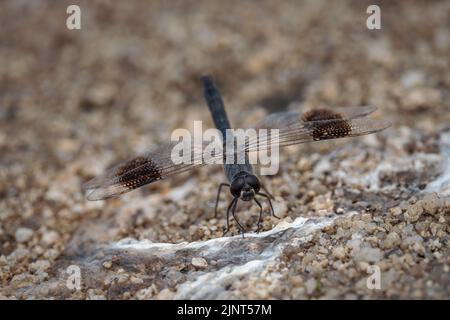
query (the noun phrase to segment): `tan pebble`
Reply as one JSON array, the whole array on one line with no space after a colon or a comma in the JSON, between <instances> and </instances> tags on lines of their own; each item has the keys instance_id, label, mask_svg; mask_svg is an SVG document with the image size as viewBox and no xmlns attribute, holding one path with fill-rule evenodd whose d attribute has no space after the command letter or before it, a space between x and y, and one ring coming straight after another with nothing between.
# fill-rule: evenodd
<instances>
[{"instance_id":1,"label":"tan pebble","mask_svg":"<svg viewBox=\"0 0 450 320\"><path fill-rule=\"evenodd\" d=\"M437 104L441 101L442 97L441 93L437 89L431 88L415 88L408 91L407 92L402 100L403 106L409 109L413 109L421 107L430 107Z\"/></svg>"},{"instance_id":2,"label":"tan pebble","mask_svg":"<svg viewBox=\"0 0 450 320\"><path fill-rule=\"evenodd\" d=\"M414 251L415 251L420 254L425 254L425 249L422 243L417 242L415 243L414 243L412 247Z\"/></svg>"},{"instance_id":3,"label":"tan pebble","mask_svg":"<svg viewBox=\"0 0 450 320\"><path fill-rule=\"evenodd\" d=\"M394 247L400 245L401 241L400 236L395 232L390 232L387 236L385 240L382 241L381 246L382 248L389 249Z\"/></svg>"},{"instance_id":4,"label":"tan pebble","mask_svg":"<svg viewBox=\"0 0 450 320\"><path fill-rule=\"evenodd\" d=\"M364 227L364 228L369 234L373 234L377 229L377 226L373 223L367 223Z\"/></svg>"},{"instance_id":5,"label":"tan pebble","mask_svg":"<svg viewBox=\"0 0 450 320\"><path fill-rule=\"evenodd\" d=\"M357 267L360 272L365 272L363 273L367 272L369 265L370 264L364 261L359 261L361 262L357 262Z\"/></svg>"},{"instance_id":6,"label":"tan pebble","mask_svg":"<svg viewBox=\"0 0 450 320\"><path fill-rule=\"evenodd\" d=\"M126 283L129 279L129 275L127 274L122 274L117 276L117 282L118 284L122 284Z\"/></svg>"},{"instance_id":7,"label":"tan pebble","mask_svg":"<svg viewBox=\"0 0 450 320\"><path fill-rule=\"evenodd\" d=\"M55 249L49 249L44 252L44 257L50 260L54 260L59 256L61 252Z\"/></svg>"},{"instance_id":8,"label":"tan pebble","mask_svg":"<svg viewBox=\"0 0 450 320\"><path fill-rule=\"evenodd\" d=\"M317 261L312 261L312 262L308 267L307 265L307 270L308 270L313 274L319 274L323 272L323 268L321 264Z\"/></svg>"},{"instance_id":9,"label":"tan pebble","mask_svg":"<svg viewBox=\"0 0 450 320\"><path fill-rule=\"evenodd\" d=\"M166 288L162 290L157 294L156 298L160 300L167 300L172 299L172 298L174 294L173 292Z\"/></svg>"},{"instance_id":10,"label":"tan pebble","mask_svg":"<svg viewBox=\"0 0 450 320\"><path fill-rule=\"evenodd\" d=\"M422 276L424 271L423 267L419 264L415 264L410 270L410 274L415 277L420 277Z\"/></svg>"},{"instance_id":11,"label":"tan pebble","mask_svg":"<svg viewBox=\"0 0 450 320\"><path fill-rule=\"evenodd\" d=\"M305 158L301 158L297 163L297 169L301 171L307 171L311 170L312 166L311 167L311 162L309 161Z\"/></svg>"},{"instance_id":12,"label":"tan pebble","mask_svg":"<svg viewBox=\"0 0 450 320\"><path fill-rule=\"evenodd\" d=\"M199 257L195 257L193 258L192 258L191 262L194 267L201 269L209 267L207 261L203 258Z\"/></svg>"},{"instance_id":13,"label":"tan pebble","mask_svg":"<svg viewBox=\"0 0 450 320\"><path fill-rule=\"evenodd\" d=\"M41 271L41 272L47 270L49 267L50 269L50 262L46 260L39 260L35 262L34 262L29 265L29 269L34 272Z\"/></svg>"},{"instance_id":14,"label":"tan pebble","mask_svg":"<svg viewBox=\"0 0 450 320\"><path fill-rule=\"evenodd\" d=\"M319 264L322 269L326 268L327 267L329 263L328 259L325 259L321 261L320 262Z\"/></svg>"},{"instance_id":15,"label":"tan pebble","mask_svg":"<svg viewBox=\"0 0 450 320\"><path fill-rule=\"evenodd\" d=\"M290 283L294 286L300 286L303 282L303 280L301 276L299 275L295 275L290 278Z\"/></svg>"},{"instance_id":16,"label":"tan pebble","mask_svg":"<svg viewBox=\"0 0 450 320\"><path fill-rule=\"evenodd\" d=\"M131 297L131 293L128 291L123 294L123 299L130 299Z\"/></svg>"},{"instance_id":17,"label":"tan pebble","mask_svg":"<svg viewBox=\"0 0 450 320\"><path fill-rule=\"evenodd\" d=\"M259 245L256 243L249 243L248 246L248 250L251 252L257 252L259 249Z\"/></svg>"},{"instance_id":18,"label":"tan pebble","mask_svg":"<svg viewBox=\"0 0 450 320\"><path fill-rule=\"evenodd\" d=\"M355 221L352 223L353 229L360 230L365 228L366 224L364 221L358 220L359 221Z\"/></svg>"},{"instance_id":19,"label":"tan pebble","mask_svg":"<svg viewBox=\"0 0 450 320\"><path fill-rule=\"evenodd\" d=\"M195 225L190 225L188 230L190 235L192 236L193 235L199 230L199 227Z\"/></svg>"},{"instance_id":20,"label":"tan pebble","mask_svg":"<svg viewBox=\"0 0 450 320\"><path fill-rule=\"evenodd\" d=\"M394 216L398 216L398 215L402 214L402 209L399 207L394 207L390 209L389 208L390 213Z\"/></svg>"},{"instance_id":21,"label":"tan pebble","mask_svg":"<svg viewBox=\"0 0 450 320\"><path fill-rule=\"evenodd\" d=\"M144 282L142 278L138 278L138 277L133 276L130 278L130 282L134 284L142 284Z\"/></svg>"},{"instance_id":22,"label":"tan pebble","mask_svg":"<svg viewBox=\"0 0 450 320\"><path fill-rule=\"evenodd\" d=\"M149 287L139 290L136 294L136 298L140 300L143 300L151 298L153 295L154 294L153 287Z\"/></svg>"},{"instance_id":23,"label":"tan pebble","mask_svg":"<svg viewBox=\"0 0 450 320\"><path fill-rule=\"evenodd\" d=\"M184 224L188 220L188 216L182 212L178 212L172 216L170 220L171 223L177 226L180 226Z\"/></svg>"},{"instance_id":24,"label":"tan pebble","mask_svg":"<svg viewBox=\"0 0 450 320\"><path fill-rule=\"evenodd\" d=\"M104 268L109 269L112 267L112 262L110 261L104 261L106 262L102 262L104 263L102 264Z\"/></svg>"},{"instance_id":25,"label":"tan pebble","mask_svg":"<svg viewBox=\"0 0 450 320\"><path fill-rule=\"evenodd\" d=\"M325 195L320 195L314 198L313 202L312 203L312 208L319 214L325 215L326 214L333 212L334 204L334 203L330 197L329 193Z\"/></svg>"},{"instance_id":26,"label":"tan pebble","mask_svg":"<svg viewBox=\"0 0 450 320\"><path fill-rule=\"evenodd\" d=\"M316 281L313 277L305 282L305 286L306 292L309 296L310 295L316 290L317 283L316 285Z\"/></svg>"},{"instance_id":27,"label":"tan pebble","mask_svg":"<svg viewBox=\"0 0 450 320\"><path fill-rule=\"evenodd\" d=\"M58 240L60 239L59 235L56 231L52 230L47 232L42 236L42 242L47 245L51 245L55 244L60 241Z\"/></svg>"},{"instance_id":28,"label":"tan pebble","mask_svg":"<svg viewBox=\"0 0 450 320\"><path fill-rule=\"evenodd\" d=\"M324 232L328 234L329 235L335 234L336 232L336 226L332 225L330 225L325 227L321 230Z\"/></svg>"},{"instance_id":29,"label":"tan pebble","mask_svg":"<svg viewBox=\"0 0 450 320\"><path fill-rule=\"evenodd\" d=\"M440 260L442 257L443 256L441 252L437 251L436 250L433 254L437 260Z\"/></svg>"},{"instance_id":30,"label":"tan pebble","mask_svg":"<svg viewBox=\"0 0 450 320\"><path fill-rule=\"evenodd\" d=\"M359 261L372 262L378 262L382 257L382 253L380 249L376 248L369 247L365 247L361 249L360 250L360 251L355 254L355 260Z\"/></svg>"},{"instance_id":31,"label":"tan pebble","mask_svg":"<svg viewBox=\"0 0 450 320\"><path fill-rule=\"evenodd\" d=\"M415 228L417 232L421 233L426 230L428 229L428 224L425 222L418 222L414 225L414 229Z\"/></svg>"},{"instance_id":32,"label":"tan pebble","mask_svg":"<svg viewBox=\"0 0 450 320\"><path fill-rule=\"evenodd\" d=\"M30 286L38 279L37 276L36 276L29 274L23 273L21 274L15 275L10 282L11 285L17 288L22 288Z\"/></svg>"},{"instance_id":33,"label":"tan pebble","mask_svg":"<svg viewBox=\"0 0 450 320\"><path fill-rule=\"evenodd\" d=\"M332 256L338 259L344 259L346 255L345 250L343 246L338 246L332 250Z\"/></svg>"},{"instance_id":34,"label":"tan pebble","mask_svg":"<svg viewBox=\"0 0 450 320\"><path fill-rule=\"evenodd\" d=\"M334 261L332 265L334 269L339 270L340 270L340 269L342 266L343 265L341 261L337 260L335 261Z\"/></svg>"},{"instance_id":35,"label":"tan pebble","mask_svg":"<svg viewBox=\"0 0 450 320\"><path fill-rule=\"evenodd\" d=\"M420 201L416 203L410 206L409 206L404 215L405 220L409 222L415 222L419 219L423 212L422 202Z\"/></svg>"},{"instance_id":36,"label":"tan pebble","mask_svg":"<svg viewBox=\"0 0 450 320\"><path fill-rule=\"evenodd\" d=\"M324 254L328 254L328 249L324 247L319 247L317 250L318 253Z\"/></svg>"},{"instance_id":37,"label":"tan pebble","mask_svg":"<svg viewBox=\"0 0 450 320\"><path fill-rule=\"evenodd\" d=\"M430 194L426 196L425 196L422 203L423 203L423 208L426 213L433 215L437 213L439 209L443 206L443 202L442 200L438 198L436 194Z\"/></svg>"}]
</instances>

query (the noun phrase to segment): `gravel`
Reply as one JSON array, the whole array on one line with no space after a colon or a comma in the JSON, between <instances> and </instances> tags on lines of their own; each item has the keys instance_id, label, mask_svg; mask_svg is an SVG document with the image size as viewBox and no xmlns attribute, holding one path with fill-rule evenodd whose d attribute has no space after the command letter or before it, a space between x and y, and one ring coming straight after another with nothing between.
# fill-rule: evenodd
<instances>
[{"instance_id":1,"label":"gravel","mask_svg":"<svg viewBox=\"0 0 450 320\"><path fill-rule=\"evenodd\" d=\"M382 30L367 30L365 25L367 2L285 1L279 4L263 0L232 5L224 1L162 3L142 1L124 2L82 2L82 31L69 31L64 26L65 2L42 1L39 6L10 0L0 4L0 36L7 45L1 46L0 83L0 295L2 299L383 299L450 299L449 217L450 209L450 94L448 1L381 3ZM204 120L204 128L212 125L203 100L199 78L205 72L213 74L223 92L230 119L235 127L248 127L268 113L314 107L372 105L379 109L372 117L390 119L392 127L375 135L289 147L280 152L280 173L261 179L274 196L274 210L279 219L269 216L266 202L261 233L255 233L259 209L241 204L237 208L239 218L248 231L243 239L232 219L229 235L223 237L229 193L222 196L217 217L213 213L217 186L225 179L220 166L208 166L147 186L116 199L94 202L86 201L80 185L121 160L146 151L150 146L167 141L174 128L191 128L193 120ZM379 289L368 286L368 278L380 275ZM68 278L81 280L79 289L67 285ZM15 22L18 15L24 18L22 23Z\"/></svg>"}]
</instances>

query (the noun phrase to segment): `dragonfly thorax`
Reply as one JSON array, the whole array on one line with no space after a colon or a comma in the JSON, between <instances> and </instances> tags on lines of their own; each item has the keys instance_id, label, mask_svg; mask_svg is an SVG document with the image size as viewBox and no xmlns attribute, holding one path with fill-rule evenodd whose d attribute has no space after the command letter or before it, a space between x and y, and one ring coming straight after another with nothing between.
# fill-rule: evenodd
<instances>
[{"instance_id":1,"label":"dragonfly thorax","mask_svg":"<svg viewBox=\"0 0 450 320\"><path fill-rule=\"evenodd\" d=\"M245 201L249 201L253 199L254 195L259 192L260 188L260 183L258 179L255 175L246 172L242 172L236 176L231 183L230 190L231 194L235 197L240 198Z\"/></svg>"}]
</instances>

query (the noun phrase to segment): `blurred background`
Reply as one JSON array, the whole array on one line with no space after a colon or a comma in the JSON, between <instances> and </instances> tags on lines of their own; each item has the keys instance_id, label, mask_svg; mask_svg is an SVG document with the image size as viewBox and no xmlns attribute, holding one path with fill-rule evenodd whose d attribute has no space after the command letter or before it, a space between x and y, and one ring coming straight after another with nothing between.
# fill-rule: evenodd
<instances>
[{"instance_id":1,"label":"blurred background","mask_svg":"<svg viewBox=\"0 0 450 320\"><path fill-rule=\"evenodd\" d=\"M206 231L215 188L224 178L220 168L197 170L188 188L172 189L187 182L177 178L148 187L131 195L131 199L144 198L152 194L161 194L161 198L151 198L144 209L144 218L134 215L137 209L129 205L129 198L90 203L85 200L79 185L119 161L146 151L152 145L167 141L175 128L192 128L192 120L202 120L212 126L203 98L199 77L206 72L213 75L222 92L230 120L235 127L245 127L269 113L291 109L315 107L373 105L380 108L375 117L389 119L394 126L363 145L377 150L376 159L383 159L383 149L395 151L398 158L421 154L440 155L440 134L448 129L450 121L450 19L450 1L189 1L33 1L15 0L0 2L0 212L0 282L7 290L2 294L16 297L45 296L35 292L18 293L18 288L37 286L55 277L62 256L84 255L71 241L91 220L110 221L109 231L98 231L96 241L118 240L128 236L162 242L201 240L217 237L214 231ZM387 176L383 183L403 184L407 192L395 196L406 201L440 174L438 160L429 167L422 166L419 173ZM327 146L306 146L287 160L295 168L301 156L315 154L303 161L307 169L320 161L320 152L333 150ZM302 211L294 209L309 203L306 181L294 195L282 189L275 196L301 202L286 205L299 217ZM370 30L366 27L367 7L377 3L381 9L381 30ZM72 3L81 7L81 30L66 29L67 8ZM123 291L104 293L108 297L124 298ZM54 297L72 297L61 289ZM202 226L198 232L189 227L196 222ZM278 294L282 298L296 297L287 292ZM445 296L445 291L436 290L436 296ZM205 202L194 201L197 196L205 197ZM345 289L339 290L337 296L345 297ZM88 294L84 292L73 297L86 298ZM413 290L409 290L403 297L411 297ZM153 295L165 288L164 282ZM282 172L280 183L287 181ZM339 195L331 194L339 201Z\"/></svg>"}]
</instances>

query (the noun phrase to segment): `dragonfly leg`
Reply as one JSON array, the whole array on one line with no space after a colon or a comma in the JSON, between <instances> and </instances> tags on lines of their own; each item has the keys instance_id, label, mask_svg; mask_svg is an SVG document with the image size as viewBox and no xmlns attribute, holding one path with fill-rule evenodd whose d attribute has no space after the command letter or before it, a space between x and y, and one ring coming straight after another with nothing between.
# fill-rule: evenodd
<instances>
[{"instance_id":1,"label":"dragonfly leg","mask_svg":"<svg viewBox=\"0 0 450 320\"><path fill-rule=\"evenodd\" d=\"M272 195L264 185L264 184L261 183L261 187L268 196L273 200L275 200L274 196Z\"/></svg>"},{"instance_id":2,"label":"dragonfly leg","mask_svg":"<svg viewBox=\"0 0 450 320\"><path fill-rule=\"evenodd\" d=\"M260 208L260 212L257 226L257 233L259 233L261 228L261 224L263 211L262 206L259 201L255 198L253 198L254 200Z\"/></svg>"},{"instance_id":3,"label":"dragonfly leg","mask_svg":"<svg viewBox=\"0 0 450 320\"><path fill-rule=\"evenodd\" d=\"M229 218L230 210L234 209L236 206L237 202L239 198L235 197L230 203L227 209L227 227L223 235L224 236L227 232L228 234L229 228L230 230L229 223Z\"/></svg>"},{"instance_id":4,"label":"dragonfly leg","mask_svg":"<svg viewBox=\"0 0 450 320\"><path fill-rule=\"evenodd\" d=\"M225 186L230 187L230 184L226 183L221 183L218 189L217 197L216 198L215 209L214 213L215 211L214 217L217 218L217 210L220 197L220 195L222 188L223 187Z\"/></svg>"},{"instance_id":5,"label":"dragonfly leg","mask_svg":"<svg viewBox=\"0 0 450 320\"><path fill-rule=\"evenodd\" d=\"M245 228L244 230L244 228L240 223L235 214L236 204L233 206L232 213L233 217L237 224L238 224L240 231L241 232L243 237L244 237ZM240 198L235 198L238 199ZM237 201L236 202L237 204Z\"/></svg>"},{"instance_id":6,"label":"dragonfly leg","mask_svg":"<svg viewBox=\"0 0 450 320\"><path fill-rule=\"evenodd\" d=\"M258 193L256 194L264 197L267 198L268 201L271 209L271 213L274 217L279 219L279 217L275 215L272 203L270 197L266 194L262 193Z\"/></svg>"}]
</instances>

